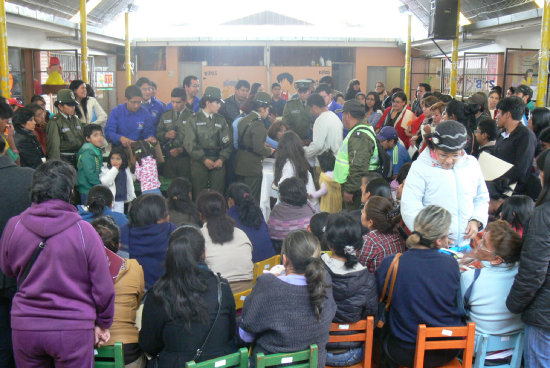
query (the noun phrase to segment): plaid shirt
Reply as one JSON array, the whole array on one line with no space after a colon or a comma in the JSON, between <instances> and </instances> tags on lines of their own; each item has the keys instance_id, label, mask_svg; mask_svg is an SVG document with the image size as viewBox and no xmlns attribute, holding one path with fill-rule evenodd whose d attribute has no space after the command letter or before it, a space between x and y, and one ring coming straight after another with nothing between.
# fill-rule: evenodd
<instances>
[{"instance_id":1,"label":"plaid shirt","mask_svg":"<svg viewBox=\"0 0 550 368\"><path fill-rule=\"evenodd\" d=\"M358 254L359 260L362 265L368 268L369 272L373 273L379 266L384 258L387 256L405 251L405 242L397 231L386 234L382 233L377 230L374 230L363 236L363 245Z\"/></svg>"}]
</instances>

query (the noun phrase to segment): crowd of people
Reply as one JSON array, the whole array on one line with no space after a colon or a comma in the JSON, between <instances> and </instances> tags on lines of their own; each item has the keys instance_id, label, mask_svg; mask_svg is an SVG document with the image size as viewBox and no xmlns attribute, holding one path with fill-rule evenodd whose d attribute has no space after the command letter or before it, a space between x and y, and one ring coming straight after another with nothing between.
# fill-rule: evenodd
<instances>
[{"instance_id":1,"label":"crowd of people","mask_svg":"<svg viewBox=\"0 0 550 368\"><path fill-rule=\"evenodd\" d=\"M150 359L160 367L180 367L190 360L203 361L235 352L239 346L253 346L252 354L299 351L317 343L319 349L318 366L349 366L362 361L365 347L360 343L328 343L331 323L353 323L375 314L392 266L399 263L387 326L377 334L381 367L412 366L418 324L440 327L476 322L476 336L525 333L524 367L550 366L547 354L550 336L549 211L550 201L550 110L533 106L531 89L524 84L509 90L505 97L498 86L488 93L478 92L463 101L431 90L430 84L419 83L413 102L401 89L386 90L380 81L374 91L362 92L359 80L351 80L344 94L334 89L332 77L295 81L296 96L282 96L280 83L273 83L270 95L262 84L238 80L234 94L224 101L220 89L207 85L199 99L200 79L188 75L181 86L172 90L168 106L156 98L156 83L144 77L125 89L125 101L106 115L85 82L77 80L57 93L55 115L45 110L45 99L35 95L29 105L13 110L4 100L0 101L0 207L0 261L2 292L0 299L0 362L5 366L80 366L93 364L93 347L123 342L126 367L145 367ZM460 353L455 350L426 352L425 367L446 364ZM489 156L510 166L488 181L480 163ZM282 264L254 279L253 264L270 258L280 253ZM513 351L489 352L487 359L496 364L510 361ZM274 192L268 217L260 206L266 184ZM252 290L237 314L233 294ZM265 159L273 159L272 183L265 183Z\"/></svg>"}]
</instances>

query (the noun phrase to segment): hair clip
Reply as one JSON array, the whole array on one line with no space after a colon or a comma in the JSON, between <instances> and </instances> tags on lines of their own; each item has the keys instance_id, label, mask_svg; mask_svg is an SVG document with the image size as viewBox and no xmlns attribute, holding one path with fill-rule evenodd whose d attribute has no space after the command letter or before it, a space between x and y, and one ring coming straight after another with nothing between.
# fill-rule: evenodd
<instances>
[{"instance_id":1,"label":"hair clip","mask_svg":"<svg viewBox=\"0 0 550 368\"><path fill-rule=\"evenodd\" d=\"M344 245L344 253L350 255L356 255L356 251L354 247L350 245L346 245L345 247Z\"/></svg>"}]
</instances>

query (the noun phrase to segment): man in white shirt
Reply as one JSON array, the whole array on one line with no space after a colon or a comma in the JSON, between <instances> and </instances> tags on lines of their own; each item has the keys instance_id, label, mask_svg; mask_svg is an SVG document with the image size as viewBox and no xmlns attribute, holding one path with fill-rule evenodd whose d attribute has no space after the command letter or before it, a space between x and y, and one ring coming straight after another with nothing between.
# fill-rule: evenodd
<instances>
[{"instance_id":1,"label":"man in white shirt","mask_svg":"<svg viewBox=\"0 0 550 368\"><path fill-rule=\"evenodd\" d=\"M313 127L313 136L312 141L308 146L304 147L306 158L309 160L316 158L317 156L330 149L335 156L342 143L343 138L343 127L341 121L335 113L329 110L323 98L317 93L311 95L307 100L307 105L315 119Z\"/></svg>"}]
</instances>

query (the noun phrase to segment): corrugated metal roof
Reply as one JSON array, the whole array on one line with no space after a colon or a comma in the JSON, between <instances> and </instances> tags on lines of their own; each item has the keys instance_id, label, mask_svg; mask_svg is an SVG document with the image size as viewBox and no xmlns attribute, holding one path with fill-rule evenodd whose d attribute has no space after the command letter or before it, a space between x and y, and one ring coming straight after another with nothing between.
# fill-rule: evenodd
<instances>
[{"instance_id":1,"label":"corrugated metal roof","mask_svg":"<svg viewBox=\"0 0 550 368\"><path fill-rule=\"evenodd\" d=\"M258 13L254 14L241 18L223 23L222 25L310 25L312 24L301 20L277 13L270 11L265 11Z\"/></svg>"}]
</instances>

